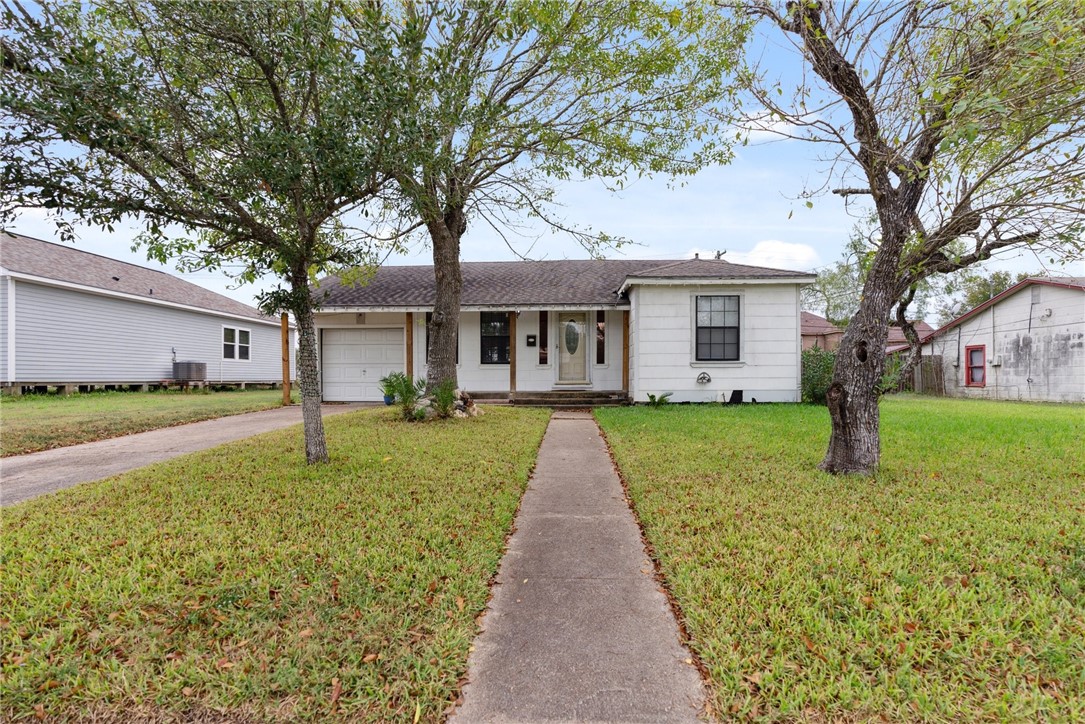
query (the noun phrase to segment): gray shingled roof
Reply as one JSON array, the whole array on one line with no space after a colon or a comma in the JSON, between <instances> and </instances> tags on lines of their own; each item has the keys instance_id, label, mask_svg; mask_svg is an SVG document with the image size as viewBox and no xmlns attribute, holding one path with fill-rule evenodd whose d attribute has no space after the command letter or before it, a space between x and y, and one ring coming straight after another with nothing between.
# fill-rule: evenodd
<instances>
[{"instance_id":1,"label":"gray shingled roof","mask_svg":"<svg viewBox=\"0 0 1085 724\"><path fill-rule=\"evenodd\" d=\"M0 235L0 266L9 271L98 289L141 297L150 301L167 302L269 322L278 321L262 314L255 308L165 273L58 244L2 231Z\"/></svg>"},{"instance_id":2,"label":"gray shingled roof","mask_svg":"<svg viewBox=\"0 0 1085 724\"><path fill-rule=\"evenodd\" d=\"M628 278L737 279L768 279L813 276L806 272L796 272L740 265L720 260L688 260L680 262L653 260L563 260L557 261L462 262L463 289L461 302L462 306L491 306L568 305L613 306L621 302L617 292ZM323 307L429 307L435 303L435 284L432 266L383 266L367 285L342 285L336 275L321 279L314 291Z\"/></svg>"},{"instance_id":3,"label":"gray shingled roof","mask_svg":"<svg viewBox=\"0 0 1085 724\"><path fill-rule=\"evenodd\" d=\"M802 272L736 264L720 259L702 259L696 258L674 262L652 262L654 267L629 275L640 279L684 279L715 278L731 280L736 279L758 279L789 278L813 276L811 272Z\"/></svg>"}]
</instances>

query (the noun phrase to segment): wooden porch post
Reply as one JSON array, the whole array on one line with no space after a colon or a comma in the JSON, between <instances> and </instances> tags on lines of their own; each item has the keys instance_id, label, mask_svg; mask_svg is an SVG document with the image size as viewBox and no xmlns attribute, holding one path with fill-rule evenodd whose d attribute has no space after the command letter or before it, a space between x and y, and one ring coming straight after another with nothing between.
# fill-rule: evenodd
<instances>
[{"instance_id":1,"label":"wooden porch post","mask_svg":"<svg viewBox=\"0 0 1085 724\"><path fill-rule=\"evenodd\" d=\"M628 397L630 384L630 310L623 310L622 315L623 336L622 371L622 390Z\"/></svg>"},{"instance_id":2,"label":"wooden porch post","mask_svg":"<svg viewBox=\"0 0 1085 724\"><path fill-rule=\"evenodd\" d=\"M509 320L510 346L510 358L509 371L510 379L509 383L510 389L510 400L516 391L516 364L517 336L516 327L517 315L515 311L508 312Z\"/></svg>"},{"instance_id":3,"label":"wooden porch post","mask_svg":"<svg viewBox=\"0 0 1085 724\"><path fill-rule=\"evenodd\" d=\"M289 316L284 312L281 316L281 337L282 359L282 377L283 381L282 388L283 392L282 401L283 406L287 406L291 404L291 391L290 356L292 352L289 343Z\"/></svg>"},{"instance_id":4,"label":"wooden porch post","mask_svg":"<svg viewBox=\"0 0 1085 724\"><path fill-rule=\"evenodd\" d=\"M413 381L414 377L414 317L412 312L406 312L406 325L405 329L406 339L406 374L409 379Z\"/></svg>"}]
</instances>

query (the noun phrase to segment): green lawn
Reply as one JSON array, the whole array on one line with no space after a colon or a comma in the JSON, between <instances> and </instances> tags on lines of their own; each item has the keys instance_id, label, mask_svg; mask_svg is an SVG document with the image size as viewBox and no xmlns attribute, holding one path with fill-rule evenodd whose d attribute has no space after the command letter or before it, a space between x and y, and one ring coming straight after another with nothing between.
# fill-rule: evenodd
<instances>
[{"instance_id":1,"label":"green lawn","mask_svg":"<svg viewBox=\"0 0 1085 724\"><path fill-rule=\"evenodd\" d=\"M398 421L398 410L374 409L326 419L331 465L305 467L298 428L264 435L4 509L0 591L0 719L34 718L36 710L59 719L101 716L243 721L341 718L364 721L438 721L454 699L511 523L548 420L546 411L492 407L476 419L415 424Z\"/></svg>"},{"instance_id":2,"label":"green lawn","mask_svg":"<svg viewBox=\"0 0 1085 724\"><path fill-rule=\"evenodd\" d=\"M694 651L708 672L712 708L719 718L926 721L1085 720L1085 408L1079 405L1035 405L895 396L882 402L883 469L875 479L831 477L815 471L827 444L829 421L824 408L791 405L699 406L597 410L667 584L682 612Z\"/></svg>"},{"instance_id":3,"label":"green lawn","mask_svg":"<svg viewBox=\"0 0 1085 724\"><path fill-rule=\"evenodd\" d=\"M120 436L190 422L281 406L282 390L247 390L216 392L97 392L67 396L53 395L0 396L0 456L10 456Z\"/></svg>"}]
</instances>

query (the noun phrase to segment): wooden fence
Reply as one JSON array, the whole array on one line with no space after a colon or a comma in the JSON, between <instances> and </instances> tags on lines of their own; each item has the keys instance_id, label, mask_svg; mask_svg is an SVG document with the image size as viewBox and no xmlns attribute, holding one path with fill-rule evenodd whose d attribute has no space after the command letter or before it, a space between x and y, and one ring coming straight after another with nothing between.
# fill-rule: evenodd
<instances>
[{"instance_id":1,"label":"wooden fence","mask_svg":"<svg viewBox=\"0 0 1085 724\"><path fill-rule=\"evenodd\" d=\"M896 392L913 392L937 396L945 396L945 383L941 355L923 356L913 369L912 374L899 380Z\"/></svg>"}]
</instances>

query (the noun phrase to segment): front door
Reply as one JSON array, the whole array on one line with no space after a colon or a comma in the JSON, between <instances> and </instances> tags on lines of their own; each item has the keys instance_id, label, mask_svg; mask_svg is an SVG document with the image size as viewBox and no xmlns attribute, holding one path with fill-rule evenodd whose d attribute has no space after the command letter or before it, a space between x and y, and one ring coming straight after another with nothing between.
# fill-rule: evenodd
<instances>
[{"instance_id":1,"label":"front door","mask_svg":"<svg viewBox=\"0 0 1085 724\"><path fill-rule=\"evenodd\" d=\"M590 345L587 335L587 312L563 312L558 315L558 330L559 364L558 383L577 384L586 384L588 380L587 351Z\"/></svg>"}]
</instances>

